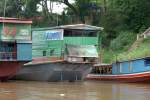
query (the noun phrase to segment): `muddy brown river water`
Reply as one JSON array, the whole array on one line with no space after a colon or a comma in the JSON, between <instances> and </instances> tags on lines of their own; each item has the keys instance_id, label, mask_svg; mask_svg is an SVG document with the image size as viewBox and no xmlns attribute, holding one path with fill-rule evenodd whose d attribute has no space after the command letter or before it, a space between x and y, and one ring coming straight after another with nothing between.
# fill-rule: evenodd
<instances>
[{"instance_id":1,"label":"muddy brown river water","mask_svg":"<svg viewBox=\"0 0 150 100\"><path fill-rule=\"evenodd\" d=\"M40 82L16 81L13 81L5 83L0 83L0 100L150 100L150 84L142 84L116 83L106 82L94 81L74 82L57 82Z\"/></svg>"}]
</instances>

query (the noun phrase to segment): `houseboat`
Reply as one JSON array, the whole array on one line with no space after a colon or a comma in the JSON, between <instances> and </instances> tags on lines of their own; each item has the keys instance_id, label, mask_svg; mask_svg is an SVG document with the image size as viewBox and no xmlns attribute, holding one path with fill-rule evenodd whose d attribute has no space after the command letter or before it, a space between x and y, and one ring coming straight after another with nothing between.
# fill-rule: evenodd
<instances>
[{"instance_id":1,"label":"houseboat","mask_svg":"<svg viewBox=\"0 0 150 100\"><path fill-rule=\"evenodd\" d=\"M15 18L8 18L0 17L0 81L5 81L7 80L16 74L24 63L26 63L32 60L32 50L31 33L31 25L32 21L28 20L22 20Z\"/></svg>"},{"instance_id":2,"label":"houseboat","mask_svg":"<svg viewBox=\"0 0 150 100\"><path fill-rule=\"evenodd\" d=\"M87 76L87 79L94 80L111 81L128 82L148 82L149 84L150 80L150 57L145 57L143 58L135 59L127 61L122 61L114 63L111 65L103 64L95 65L93 69L92 68L92 73Z\"/></svg>"},{"instance_id":3,"label":"houseboat","mask_svg":"<svg viewBox=\"0 0 150 100\"><path fill-rule=\"evenodd\" d=\"M98 55L98 51L100 46L99 44L101 40L100 33L100 31L104 28L83 24L77 24L73 25L67 25L59 26L48 28L37 28L32 30L32 42L33 40L32 51L33 61L29 63L24 65L23 69L16 75L16 79L28 80L37 81L68 81L83 80L86 76L91 71L93 63L97 63Z\"/></svg>"}]
</instances>

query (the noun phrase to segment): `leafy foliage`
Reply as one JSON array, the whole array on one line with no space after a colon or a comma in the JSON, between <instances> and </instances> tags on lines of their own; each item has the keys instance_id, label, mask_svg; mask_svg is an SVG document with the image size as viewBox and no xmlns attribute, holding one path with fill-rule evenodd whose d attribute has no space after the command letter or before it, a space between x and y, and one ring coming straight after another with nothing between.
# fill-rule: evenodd
<instances>
[{"instance_id":1,"label":"leafy foliage","mask_svg":"<svg viewBox=\"0 0 150 100\"><path fill-rule=\"evenodd\" d=\"M4 1L8 1L6 3L5 16L8 17L28 18L33 20L33 27L47 27L65 24L83 23L95 25L104 27L104 30L102 34L101 33L103 47L105 47L104 52L104 58L107 62L111 61L112 56L109 55L118 55L118 53L123 52L128 49L135 39L136 35L137 34L141 33L150 26L150 0L96 0L73 0L76 2L72 4L67 0L0 0L0 16L4 16ZM67 7L61 15L52 13L52 6L53 2L62 3L66 5L67 5ZM135 56L139 58L139 55L143 53L148 52L148 49L139 49L129 54L127 58L131 58ZM125 58L126 53L123 53L119 54L120 59L121 58ZM141 48L147 45L149 45L145 42L144 43L141 47ZM41 7L41 11L37 11L39 6ZM150 42L150 41L146 40L145 41Z\"/></svg>"},{"instance_id":2,"label":"leafy foliage","mask_svg":"<svg viewBox=\"0 0 150 100\"><path fill-rule=\"evenodd\" d=\"M112 41L111 40L110 48L115 51L126 50L128 49L135 40L136 39L136 35L132 32L128 32L122 31L124 32L121 32L117 38Z\"/></svg>"}]
</instances>

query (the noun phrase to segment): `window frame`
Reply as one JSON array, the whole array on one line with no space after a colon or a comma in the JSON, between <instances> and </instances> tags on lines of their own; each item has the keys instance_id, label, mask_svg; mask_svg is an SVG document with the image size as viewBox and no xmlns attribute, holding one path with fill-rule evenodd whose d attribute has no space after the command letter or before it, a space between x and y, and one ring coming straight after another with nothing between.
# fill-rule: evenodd
<instances>
[{"instance_id":1,"label":"window frame","mask_svg":"<svg viewBox=\"0 0 150 100\"><path fill-rule=\"evenodd\" d=\"M45 57L47 53L47 51L45 50L43 50L43 56Z\"/></svg>"},{"instance_id":2,"label":"window frame","mask_svg":"<svg viewBox=\"0 0 150 100\"><path fill-rule=\"evenodd\" d=\"M132 61L127 62L129 63L129 72L133 72L133 65L132 67L133 63Z\"/></svg>"},{"instance_id":3,"label":"window frame","mask_svg":"<svg viewBox=\"0 0 150 100\"><path fill-rule=\"evenodd\" d=\"M150 58L146 58L145 57L144 62L145 67L150 67Z\"/></svg>"}]
</instances>

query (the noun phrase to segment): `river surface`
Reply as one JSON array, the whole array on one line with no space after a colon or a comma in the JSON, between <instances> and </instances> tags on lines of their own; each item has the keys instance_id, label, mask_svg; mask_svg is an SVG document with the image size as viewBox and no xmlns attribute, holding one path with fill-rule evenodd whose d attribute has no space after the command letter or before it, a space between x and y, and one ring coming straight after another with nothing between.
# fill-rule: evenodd
<instances>
[{"instance_id":1,"label":"river surface","mask_svg":"<svg viewBox=\"0 0 150 100\"><path fill-rule=\"evenodd\" d=\"M39 82L19 81L12 81L10 82L4 83L0 83L0 100L150 100L150 84L146 84L120 83L102 82L98 81L94 81L74 82L55 82Z\"/></svg>"}]
</instances>

